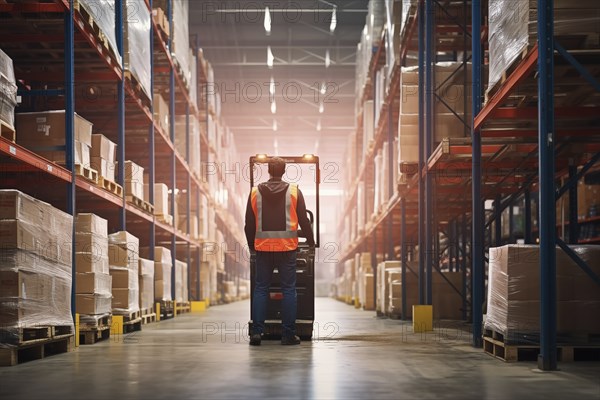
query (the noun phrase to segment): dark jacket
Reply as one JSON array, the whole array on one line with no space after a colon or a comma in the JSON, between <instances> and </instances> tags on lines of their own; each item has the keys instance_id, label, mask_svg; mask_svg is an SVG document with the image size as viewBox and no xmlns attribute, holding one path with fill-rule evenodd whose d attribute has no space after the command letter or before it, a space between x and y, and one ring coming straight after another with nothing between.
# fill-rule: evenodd
<instances>
[{"instance_id":1,"label":"dark jacket","mask_svg":"<svg viewBox=\"0 0 600 400\"><path fill-rule=\"evenodd\" d=\"M289 184L283 181L279 178L272 178L267 182L257 185L263 199L263 207L269 209L269 213L263 213L263 229L266 231L286 231L285 203L286 199L285 197ZM306 212L306 204L302 192L298 188L297 211L299 226L307 240L307 244L311 246L315 244L311 225ZM256 232L256 219L252 206L250 193L248 198L245 221L245 232L248 245L251 251L254 251L254 243Z\"/></svg>"}]
</instances>

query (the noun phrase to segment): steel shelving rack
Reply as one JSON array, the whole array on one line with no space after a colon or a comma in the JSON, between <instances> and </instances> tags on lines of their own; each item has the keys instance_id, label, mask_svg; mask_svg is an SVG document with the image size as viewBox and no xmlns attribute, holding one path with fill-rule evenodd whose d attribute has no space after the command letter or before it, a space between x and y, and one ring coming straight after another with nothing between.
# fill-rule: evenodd
<instances>
[{"instance_id":1,"label":"steel shelving rack","mask_svg":"<svg viewBox=\"0 0 600 400\"><path fill-rule=\"evenodd\" d=\"M420 100L420 161L413 176L405 176L385 209L368 222L363 233L342 251L342 261L359 251L386 253L385 259L401 259L403 275L407 273L406 262L412 249L419 248L419 299L422 304L431 304L431 275L443 262L450 270L463 271L463 288L456 288L463 295L463 316L472 323L472 345L482 347L482 318L486 284L486 248L506 243L501 238L502 212L516 204L524 204L524 243L535 243L537 233L540 246L540 268L542 293L541 332L539 367L546 370L556 369L556 293L555 244L560 247L599 285L600 279L556 234L555 202L564 193L569 192L569 243L598 243L600 238L578 240L578 224L597 221L594 217L577 222L577 181L594 168L600 156L597 102L586 105L554 104L555 90L561 94L574 92L574 86L587 86L587 97L599 91L597 52L576 51L570 54L553 35L553 0L538 0L538 41L506 75L506 79L485 103L483 93L488 31L482 0L455 2L436 0L418 0L412 5L400 45L400 62L395 68L385 103L382 113L390 113L387 127L381 121L375 132L375 150L366 153L343 209L343 217L355 207L358 182L369 177L374 151L380 147L383 140L395 137L398 119L392 112L399 93L396 82L399 66L407 62L406 53L418 53ZM463 63L471 62L472 121L466 120L465 138L446 138L434 149L432 133L434 113L432 105L436 100L433 64L448 53L461 54ZM383 40L378 46L371 61L370 76L382 60ZM566 185L556 188L556 179L567 176ZM494 200L493 210L485 210L484 200ZM371 87L368 81L362 98L369 98ZM361 135L362 117L360 113L356 119ZM516 239L512 231L507 241L514 243ZM555 73L555 65L560 67L560 76ZM392 251L400 245L400 255ZM446 17L463 16L462 20ZM462 70L465 84L467 72ZM390 177L390 186L397 185ZM440 244L440 235L447 240Z\"/></svg>"},{"instance_id":2,"label":"steel shelving rack","mask_svg":"<svg viewBox=\"0 0 600 400\"><path fill-rule=\"evenodd\" d=\"M143 94L140 87L122 67L117 57L104 42L89 16L85 14L76 0L48 2L0 4L0 46L13 59L19 86L19 94L24 100L16 112L40 109L65 109L66 165L60 166L5 138L0 138L0 154L3 188L19 189L73 215L82 212L92 212L109 220L109 232L126 230L139 237L141 246L149 247L152 259L155 245L162 245L171 249L173 257L188 262L188 272L196 276L196 285L190 285L190 298L197 300L205 298L199 284L204 238L192 238L189 218L193 202L198 210L201 196L208 198L208 207L215 207L215 201L206 181L201 175L192 172L188 163L190 118L206 119L206 96L198 96L198 105L192 103L185 84L170 53L171 39L166 43L153 19L150 33L153 89L170 95L171 132L163 132L159 125L154 123L151 99ZM74 159L74 118L75 112L93 123L95 133L102 133L118 145L118 164L117 183L124 187L124 160L132 160L147 170L150 195L149 202L154 203L154 182L164 182L187 193L187 232L182 232L127 202L125 196L119 196L76 175ZM176 115L186 115L186 154L179 154L174 145L175 126L174 119ZM115 1L117 46L122 55L123 46L123 0ZM221 229L239 241L241 237L232 224L222 224ZM217 219L230 222L232 217L226 208L216 208ZM201 132L201 148L214 152L204 128ZM171 213L174 213L176 189L171 192ZM139 1L152 13L152 1ZM206 73L199 62L198 76L205 79ZM73 280L72 310L75 310L75 280ZM156 168L156 164L167 163L168 168ZM67 191L55 189L64 185ZM199 84L198 91L202 94L203 86ZM73 257L73 275L76 270Z\"/></svg>"}]
</instances>

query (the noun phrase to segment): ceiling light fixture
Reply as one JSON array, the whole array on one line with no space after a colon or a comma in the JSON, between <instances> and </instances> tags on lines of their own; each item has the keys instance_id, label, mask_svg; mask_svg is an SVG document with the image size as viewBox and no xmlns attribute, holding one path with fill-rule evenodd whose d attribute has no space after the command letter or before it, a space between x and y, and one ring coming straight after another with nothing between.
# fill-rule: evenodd
<instances>
[{"instance_id":1,"label":"ceiling light fixture","mask_svg":"<svg viewBox=\"0 0 600 400\"><path fill-rule=\"evenodd\" d=\"M273 124L272 127L273 131L277 131L278 129L278 125L276 120L273 120Z\"/></svg>"},{"instance_id":2,"label":"ceiling light fixture","mask_svg":"<svg viewBox=\"0 0 600 400\"><path fill-rule=\"evenodd\" d=\"M277 108L275 100L273 100L271 104L271 112L272 114L276 114Z\"/></svg>"},{"instance_id":3,"label":"ceiling light fixture","mask_svg":"<svg viewBox=\"0 0 600 400\"><path fill-rule=\"evenodd\" d=\"M321 86L320 91L321 94L325 95L327 91L327 87L325 83L326 82L322 82Z\"/></svg>"},{"instance_id":4,"label":"ceiling light fixture","mask_svg":"<svg viewBox=\"0 0 600 400\"><path fill-rule=\"evenodd\" d=\"M324 113L324 104L322 101L319 106L319 112L320 114Z\"/></svg>"},{"instance_id":5,"label":"ceiling light fixture","mask_svg":"<svg viewBox=\"0 0 600 400\"><path fill-rule=\"evenodd\" d=\"M317 123L316 130L320 132L322 128L320 118L319 121Z\"/></svg>"},{"instance_id":6,"label":"ceiling light fixture","mask_svg":"<svg viewBox=\"0 0 600 400\"><path fill-rule=\"evenodd\" d=\"M273 68L274 62L274 56L273 54L270 46L268 46L267 51L267 65L269 68Z\"/></svg>"},{"instance_id":7,"label":"ceiling light fixture","mask_svg":"<svg viewBox=\"0 0 600 400\"><path fill-rule=\"evenodd\" d=\"M269 87L269 92L271 96L274 96L275 92L275 82L273 77L271 75Z\"/></svg>"},{"instance_id":8,"label":"ceiling light fixture","mask_svg":"<svg viewBox=\"0 0 600 400\"><path fill-rule=\"evenodd\" d=\"M330 32L333 34L336 28L337 24L337 6L334 6L332 10L332 17L330 27Z\"/></svg>"},{"instance_id":9,"label":"ceiling light fixture","mask_svg":"<svg viewBox=\"0 0 600 400\"><path fill-rule=\"evenodd\" d=\"M271 33L271 17L269 7L266 7L265 9L264 24L264 28L267 36L269 36Z\"/></svg>"},{"instance_id":10,"label":"ceiling light fixture","mask_svg":"<svg viewBox=\"0 0 600 400\"><path fill-rule=\"evenodd\" d=\"M326 68L330 68L329 67L331 63L330 52L328 49L326 52L325 60L325 64Z\"/></svg>"}]
</instances>

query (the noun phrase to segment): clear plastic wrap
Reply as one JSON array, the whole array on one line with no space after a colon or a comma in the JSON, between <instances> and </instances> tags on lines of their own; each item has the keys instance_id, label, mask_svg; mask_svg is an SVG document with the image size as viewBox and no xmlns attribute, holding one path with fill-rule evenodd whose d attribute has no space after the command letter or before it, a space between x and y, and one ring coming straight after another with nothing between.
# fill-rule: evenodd
<instances>
[{"instance_id":1,"label":"clear plastic wrap","mask_svg":"<svg viewBox=\"0 0 600 400\"><path fill-rule=\"evenodd\" d=\"M131 234L123 231L109 235L109 257L111 266L126 267L137 272L139 268L139 239Z\"/></svg>"},{"instance_id":2,"label":"clear plastic wrap","mask_svg":"<svg viewBox=\"0 0 600 400\"><path fill-rule=\"evenodd\" d=\"M537 337L540 327L539 245L508 245L502 247L489 249L490 262L487 303L487 314L484 328L503 334L507 340L519 340L525 336ZM561 249L557 248L557 331L563 334L600 332L600 320L589 316L600 315L600 292L595 284ZM596 274L600 273L600 246L571 246Z\"/></svg>"},{"instance_id":3,"label":"clear plastic wrap","mask_svg":"<svg viewBox=\"0 0 600 400\"><path fill-rule=\"evenodd\" d=\"M176 260L175 267L175 302L183 302L188 300L184 300L184 272L187 278L187 264L181 261Z\"/></svg>"},{"instance_id":4,"label":"clear plastic wrap","mask_svg":"<svg viewBox=\"0 0 600 400\"><path fill-rule=\"evenodd\" d=\"M93 18L95 23L100 29L102 33L106 38L119 63L121 63L122 59L117 46L116 35L115 0L79 0L79 2L87 12Z\"/></svg>"},{"instance_id":5,"label":"clear plastic wrap","mask_svg":"<svg viewBox=\"0 0 600 400\"><path fill-rule=\"evenodd\" d=\"M139 276L140 294L140 309L145 310L152 309L154 304L155 297L154 290L154 276Z\"/></svg>"},{"instance_id":6,"label":"clear plastic wrap","mask_svg":"<svg viewBox=\"0 0 600 400\"><path fill-rule=\"evenodd\" d=\"M125 7L124 18L124 68L133 74L149 99L152 100L151 81L151 60L150 35L152 27L152 18L151 13L144 0L126 0L124 3Z\"/></svg>"},{"instance_id":7,"label":"clear plastic wrap","mask_svg":"<svg viewBox=\"0 0 600 400\"><path fill-rule=\"evenodd\" d=\"M171 3L173 7L173 22L174 26L173 31L173 50L172 55L181 68L185 81L189 84L191 78L189 56L189 49L190 45L189 40L189 0L173 0Z\"/></svg>"},{"instance_id":8,"label":"clear plastic wrap","mask_svg":"<svg viewBox=\"0 0 600 400\"><path fill-rule=\"evenodd\" d=\"M189 89L190 99L192 103L195 107L198 107L198 62L197 58L194 54L194 51L190 49L189 51L190 53L189 57L190 67L190 82Z\"/></svg>"},{"instance_id":9,"label":"clear plastic wrap","mask_svg":"<svg viewBox=\"0 0 600 400\"><path fill-rule=\"evenodd\" d=\"M530 0L489 0L489 52L490 56L488 88L493 88L527 47L535 44L537 36L537 2ZM567 40L562 43L569 49L569 42L574 43L570 46L579 50L583 48L599 48L600 20L600 4L595 0L584 0L575 2L564 0L556 0L554 4L554 32L560 42L560 36L575 37L580 37L584 40Z\"/></svg>"},{"instance_id":10,"label":"clear plastic wrap","mask_svg":"<svg viewBox=\"0 0 600 400\"><path fill-rule=\"evenodd\" d=\"M0 48L0 119L14 128L14 110L17 104L17 90L12 59L9 57Z\"/></svg>"},{"instance_id":11,"label":"clear plastic wrap","mask_svg":"<svg viewBox=\"0 0 600 400\"><path fill-rule=\"evenodd\" d=\"M30 251L3 248L0 254L0 347L18 344L20 329L45 326L73 326L71 314L71 266L53 262Z\"/></svg>"},{"instance_id":12,"label":"clear plastic wrap","mask_svg":"<svg viewBox=\"0 0 600 400\"><path fill-rule=\"evenodd\" d=\"M401 265L400 261L386 261L377 265L377 284L376 298L377 296L376 310L384 314L387 314L390 300L390 289L389 280L390 274L397 272L401 272Z\"/></svg>"},{"instance_id":13,"label":"clear plastic wrap","mask_svg":"<svg viewBox=\"0 0 600 400\"><path fill-rule=\"evenodd\" d=\"M402 0L402 10L401 29L401 33L404 34L404 30L408 20L409 16L414 15L416 11L417 0Z\"/></svg>"}]
</instances>

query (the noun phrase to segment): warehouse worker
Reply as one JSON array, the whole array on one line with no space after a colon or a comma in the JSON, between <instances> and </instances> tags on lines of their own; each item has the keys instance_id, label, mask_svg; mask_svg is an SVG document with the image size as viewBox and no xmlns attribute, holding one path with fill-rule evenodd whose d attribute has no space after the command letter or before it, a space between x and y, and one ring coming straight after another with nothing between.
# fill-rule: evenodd
<instances>
[{"instance_id":1,"label":"warehouse worker","mask_svg":"<svg viewBox=\"0 0 600 400\"><path fill-rule=\"evenodd\" d=\"M271 279L274 268L278 269L283 293L282 308L282 332L281 345L295 345L300 343L300 338L296 336L295 325L297 307L296 290L296 259L298 244L298 224L302 230L309 246L314 246L314 239L311 225L307 216L304 198L299 188L282 180L286 165L282 158L272 157L268 163L269 181L252 188L247 205L245 227L246 238L251 252L256 252L256 268L252 310L253 318L253 329L251 336L250 345L257 346L261 344L261 337L264 332Z\"/></svg>"}]
</instances>

